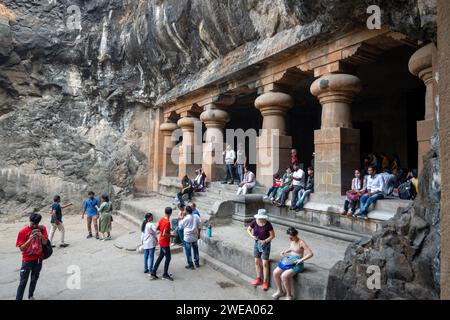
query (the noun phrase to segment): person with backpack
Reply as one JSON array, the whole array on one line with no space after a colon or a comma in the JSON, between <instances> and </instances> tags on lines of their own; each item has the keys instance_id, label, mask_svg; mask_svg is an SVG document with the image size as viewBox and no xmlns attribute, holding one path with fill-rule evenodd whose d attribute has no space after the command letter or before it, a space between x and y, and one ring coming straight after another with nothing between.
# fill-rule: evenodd
<instances>
[{"instance_id":1,"label":"person with backpack","mask_svg":"<svg viewBox=\"0 0 450 320\"><path fill-rule=\"evenodd\" d=\"M22 252L22 263L20 271L20 281L16 296L16 300L23 300L23 297L28 280L31 274L28 298L30 300L34 300L34 293L42 266L42 262L45 257L44 250L46 249L43 247L50 243L49 241L46 227L40 224L42 217L39 213L32 213L29 219L30 223L18 233L16 245Z\"/></svg>"},{"instance_id":2,"label":"person with backpack","mask_svg":"<svg viewBox=\"0 0 450 320\"><path fill-rule=\"evenodd\" d=\"M157 242L157 229L153 221L153 213L146 213L143 222L141 226L141 237L144 253L144 273L152 273L153 271L154 256L156 248Z\"/></svg>"},{"instance_id":3,"label":"person with backpack","mask_svg":"<svg viewBox=\"0 0 450 320\"><path fill-rule=\"evenodd\" d=\"M60 204L61 199L59 195L54 196L54 203L52 204L51 211L51 220L50 239L49 237L50 242L53 242L53 237L55 233L56 230L60 231L61 235L61 240L60 247L64 248L70 245L66 243L65 244L64 238L65 240L65 229L62 220L62 209L64 209L72 205L72 203L67 204L62 206ZM52 244L52 248L56 246Z\"/></svg>"}]
</instances>

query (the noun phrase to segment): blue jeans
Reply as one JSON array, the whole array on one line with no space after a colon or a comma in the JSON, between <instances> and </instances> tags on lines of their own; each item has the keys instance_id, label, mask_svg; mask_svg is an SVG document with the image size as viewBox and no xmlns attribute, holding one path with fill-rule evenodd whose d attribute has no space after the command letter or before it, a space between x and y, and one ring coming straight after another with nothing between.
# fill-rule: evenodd
<instances>
[{"instance_id":1,"label":"blue jeans","mask_svg":"<svg viewBox=\"0 0 450 320\"><path fill-rule=\"evenodd\" d=\"M370 196L366 192L360 199L360 210L359 215L367 215L369 206L374 203L378 200L384 199L384 195L381 193L377 193Z\"/></svg>"},{"instance_id":2,"label":"blue jeans","mask_svg":"<svg viewBox=\"0 0 450 320\"><path fill-rule=\"evenodd\" d=\"M296 207L299 208L303 208L304 202L307 196L308 196L314 191L312 190L305 190L301 189L298 193L298 200L296 204Z\"/></svg>"},{"instance_id":3,"label":"blue jeans","mask_svg":"<svg viewBox=\"0 0 450 320\"><path fill-rule=\"evenodd\" d=\"M242 182L244 177L244 165L242 164L238 164L236 170L237 170L237 174L239 178L239 182Z\"/></svg>"},{"instance_id":4,"label":"blue jeans","mask_svg":"<svg viewBox=\"0 0 450 320\"><path fill-rule=\"evenodd\" d=\"M154 256L155 252L155 248L150 248L152 249L144 249L144 272L146 271L151 273L153 270ZM151 261L150 262L150 263L147 262Z\"/></svg>"},{"instance_id":5,"label":"blue jeans","mask_svg":"<svg viewBox=\"0 0 450 320\"><path fill-rule=\"evenodd\" d=\"M160 251L158 259L157 259L153 269L152 272L153 275L156 275L158 269L160 264L164 258L165 256L164 271L163 275L167 276L168 274L169 276L168 271L171 259L171 254L170 247L160 247Z\"/></svg>"},{"instance_id":6,"label":"blue jeans","mask_svg":"<svg viewBox=\"0 0 450 320\"><path fill-rule=\"evenodd\" d=\"M225 167L226 176L224 182L228 182L231 178L231 182L234 182L234 167L233 169L234 164L226 164Z\"/></svg>"},{"instance_id":7,"label":"blue jeans","mask_svg":"<svg viewBox=\"0 0 450 320\"><path fill-rule=\"evenodd\" d=\"M193 266L194 265L192 261L192 254L191 249L193 250L194 256L194 261L196 266L199 266L199 254L198 245L197 241L193 242L185 242L185 251L188 265L191 266Z\"/></svg>"}]
</instances>

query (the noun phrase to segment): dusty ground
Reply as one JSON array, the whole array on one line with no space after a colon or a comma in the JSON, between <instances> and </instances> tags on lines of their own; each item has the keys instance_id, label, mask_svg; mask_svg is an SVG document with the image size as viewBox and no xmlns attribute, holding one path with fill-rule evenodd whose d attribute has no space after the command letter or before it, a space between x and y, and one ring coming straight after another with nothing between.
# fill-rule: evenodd
<instances>
[{"instance_id":1,"label":"dusty ground","mask_svg":"<svg viewBox=\"0 0 450 320\"><path fill-rule=\"evenodd\" d=\"M113 240L104 242L93 239L85 239L86 234L85 223L78 215L63 217L66 230L66 241L70 246L64 249L56 247L52 256L44 264L35 294L36 299L59 299L63 300L84 299L244 299L256 299L251 293L241 285L234 283L219 273L204 265L198 270L186 270L184 253L173 254L170 270L173 275L175 282L163 280L150 281L143 271L143 256L135 252L118 249L115 245L132 241L138 236L135 226L119 217L114 216L113 233ZM19 230L27 224L27 219L23 218L18 221L7 223L0 223L0 299L14 299L19 281L19 270L21 262L21 256L19 251L15 246L16 237ZM71 276L68 272L70 266L78 266L81 276L80 289L69 289L67 283ZM54 238L54 244L59 245L59 235L58 230ZM49 216L44 216L43 221L44 225L49 226ZM28 286L24 296L27 297ZM162 271L161 266L158 273Z\"/></svg>"}]
</instances>

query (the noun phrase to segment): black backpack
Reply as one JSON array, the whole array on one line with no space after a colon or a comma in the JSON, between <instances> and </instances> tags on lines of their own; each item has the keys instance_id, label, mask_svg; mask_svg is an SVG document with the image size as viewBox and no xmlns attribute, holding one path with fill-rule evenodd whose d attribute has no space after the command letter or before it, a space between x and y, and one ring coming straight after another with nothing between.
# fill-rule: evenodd
<instances>
[{"instance_id":1,"label":"black backpack","mask_svg":"<svg viewBox=\"0 0 450 320\"><path fill-rule=\"evenodd\" d=\"M42 243L42 247L44 255L43 260L47 259L52 255L53 251L53 249L50 240L47 240L47 243L45 244ZM43 233L43 229L41 225L40 227L41 233Z\"/></svg>"},{"instance_id":2,"label":"black backpack","mask_svg":"<svg viewBox=\"0 0 450 320\"><path fill-rule=\"evenodd\" d=\"M400 199L407 200L414 200L417 194L417 193L414 186L411 181L410 179L399 186L398 191Z\"/></svg>"}]
</instances>

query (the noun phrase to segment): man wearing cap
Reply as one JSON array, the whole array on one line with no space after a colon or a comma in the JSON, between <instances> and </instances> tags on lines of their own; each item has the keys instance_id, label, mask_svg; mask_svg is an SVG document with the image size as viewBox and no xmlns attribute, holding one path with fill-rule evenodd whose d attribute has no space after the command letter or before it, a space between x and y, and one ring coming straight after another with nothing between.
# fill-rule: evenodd
<instances>
[{"instance_id":1,"label":"man wearing cap","mask_svg":"<svg viewBox=\"0 0 450 320\"><path fill-rule=\"evenodd\" d=\"M268 221L269 217L268 217L265 209L259 209L257 214L253 217L256 218L252 221L247 229L247 232L251 238L255 241L254 248L255 265L257 277L251 284L254 286L262 285L263 289L267 292L269 285L268 281L270 276L269 261L271 242L275 237L275 233L272 224Z\"/></svg>"}]
</instances>

